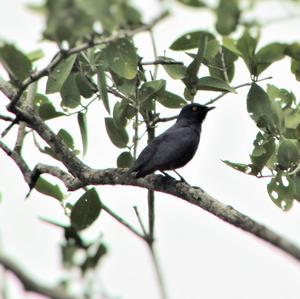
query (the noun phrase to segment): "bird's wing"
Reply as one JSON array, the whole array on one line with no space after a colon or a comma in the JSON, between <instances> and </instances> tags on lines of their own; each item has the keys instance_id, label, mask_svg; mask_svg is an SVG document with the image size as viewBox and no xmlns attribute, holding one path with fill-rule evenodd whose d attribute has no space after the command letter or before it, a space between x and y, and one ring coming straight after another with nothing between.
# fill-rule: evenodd
<instances>
[{"instance_id":1,"label":"bird's wing","mask_svg":"<svg viewBox=\"0 0 300 299\"><path fill-rule=\"evenodd\" d=\"M159 169L164 170L173 169L184 166L193 156L197 148L199 140L199 135L196 131L189 127L174 128L172 127L165 132L154 139L141 153L135 164L132 169L133 172L138 170L145 174L146 174Z\"/></svg>"}]
</instances>

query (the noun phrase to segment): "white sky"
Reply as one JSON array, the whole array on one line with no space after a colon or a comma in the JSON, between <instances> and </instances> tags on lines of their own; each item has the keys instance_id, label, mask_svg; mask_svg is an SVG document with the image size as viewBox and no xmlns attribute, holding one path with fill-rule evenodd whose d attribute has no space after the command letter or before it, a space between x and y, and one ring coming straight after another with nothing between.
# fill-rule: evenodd
<instances>
[{"instance_id":1,"label":"white sky","mask_svg":"<svg viewBox=\"0 0 300 299\"><path fill-rule=\"evenodd\" d=\"M156 207L156 221L157 247L169 298L176 299L220 298L241 299L259 298L290 299L299 298L300 289L299 278L300 273L299 264L271 246L223 222L209 214L176 198L163 194L157 194ZM295 204L291 211L284 213L273 204L267 194L265 181L243 175L222 164L223 159L240 162L248 162L248 155L252 148L252 143L257 131L246 111L246 89L238 90L238 95L228 95L216 104L217 108L206 118L199 149L194 159L179 172L192 184L200 186L219 200L228 204L287 237L300 245L299 230L300 225L299 204ZM38 216L64 221L63 211L56 201L34 192L28 202L23 200L28 189L16 166L0 150L0 188L3 198L0 208L1 249L14 259L34 276L45 282L53 283L65 275L60 268L60 243L62 239L61 230L38 221ZM102 232L106 243L109 247L109 254L100 266L99 284L113 297L128 299L154 299L159 297L154 274L146 246L129 232L103 213L100 218L87 233L90 238ZM45 64L55 52L53 47L39 41L44 20L24 9L25 0L10 0L0 4L0 38L14 42L22 49L30 51L40 48L45 50L47 58ZM175 18L170 18L155 29L159 53L184 59L176 53L169 51L168 47L180 34L190 30L211 28L212 20L207 13L195 12L174 6ZM95 168L114 167L116 158L120 151L111 145L104 128L103 117L106 113L100 103L96 103L89 115L90 139L89 150L84 162ZM102 200L114 210L138 228L137 221L132 208L136 204L146 220L146 191L131 187L113 187L105 186L97 188ZM299 19L268 27L262 34L261 46L270 41L299 41ZM289 74L289 63L283 60L265 72L264 76L272 75L274 79L269 82L299 93L299 84ZM136 40L140 52L148 61L153 58L148 37L140 35ZM138 2L148 18L156 15L155 1ZM237 78L233 85L249 82L249 77L245 67L240 64ZM24 152L26 157L34 166L39 156L31 150L29 139ZM272 6L261 8L261 14L271 18L277 14L284 14L285 10L274 10ZM32 294L24 294L19 286L13 285L13 298L34 298ZM178 81L168 80L168 88L174 92L182 93L182 87ZM64 127L78 137L75 120L64 123ZM197 97L199 103L203 103L215 94L201 93ZM0 94L0 111L4 113L5 98ZM11 145L14 139L13 130L5 140ZM60 123L50 122L52 128L58 131ZM159 127L158 133L172 124L168 123ZM163 109L164 115L176 113ZM0 123L0 132L6 126Z\"/></svg>"}]
</instances>

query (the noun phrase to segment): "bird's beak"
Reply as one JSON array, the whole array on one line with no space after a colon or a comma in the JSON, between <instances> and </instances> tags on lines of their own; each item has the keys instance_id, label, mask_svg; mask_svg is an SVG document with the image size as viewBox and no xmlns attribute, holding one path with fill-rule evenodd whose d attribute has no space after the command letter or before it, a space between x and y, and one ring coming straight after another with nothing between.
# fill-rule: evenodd
<instances>
[{"instance_id":1,"label":"bird's beak","mask_svg":"<svg viewBox=\"0 0 300 299\"><path fill-rule=\"evenodd\" d=\"M207 111L209 111L214 109L217 108L213 106L209 107L207 105L206 109L207 107Z\"/></svg>"}]
</instances>

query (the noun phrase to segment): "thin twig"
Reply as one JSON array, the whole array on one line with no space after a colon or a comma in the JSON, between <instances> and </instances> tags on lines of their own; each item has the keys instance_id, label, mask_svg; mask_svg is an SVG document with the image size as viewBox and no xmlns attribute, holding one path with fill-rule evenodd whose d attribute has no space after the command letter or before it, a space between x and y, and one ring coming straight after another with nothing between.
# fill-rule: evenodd
<instances>
[{"instance_id":1,"label":"thin twig","mask_svg":"<svg viewBox=\"0 0 300 299\"><path fill-rule=\"evenodd\" d=\"M17 116L11 123L11 124L8 125L7 128L5 128L1 134L1 138L4 138L7 134L12 128L13 126L19 122L19 120Z\"/></svg>"},{"instance_id":2,"label":"thin twig","mask_svg":"<svg viewBox=\"0 0 300 299\"><path fill-rule=\"evenodd\" d=\"M144 225L138 210L137 206L135 206L133 207L139 223L144 234L144 236L147 236L147 232Z\"/></svg>"},{"instance_id":3,"label":"thin twig","mask_svg":"<svg viewBox=\"0 0 300 299\"><path fill-rule=\"evenodd\" d=\"M141 62L141 64L145 66L146 65L183 65L183 62L177 61L167 61L162 59L158 59L158 60L146 62Z\"/></svg>"},{"instance_id":4,"label":"thin twig","mask_svg":"<svg viewBox=\"0 0 300 299\"><path fill-rule=\"evenodd\" d=\"M156 274L158 285L159 286L161 299L167 299L167 296L165 288L165 284L162 276L160 264L156 253L154 248L155 232L155 194L154 190L148 189L148 216L149 232L147 236L147 241L148 247L150 251L152 259ZM153 120L153 117L151 113L149 124L147 124L148 139L148 143L154 139L155 135L155 126L151 126L150 124ZM154 36L152 29L149 29L150 34L154 57L156 61L158 56L157 48ZM153 80L156 80L157 78L159 64L155 64L154 69ZM154 117L156 114L156 106L154 102Z\"/></svg>"},{"instance_id":5,"label":"thin twig","mask_svg":"<svg viewBox=\"0 0 300 299\"><path fill-rule=\"evenodd\" d=\"M153 246L149 246L150 254L155 270L157 281L157 282L160 287L160 293L161 299L166 299L168 298L167 295L164 282L163 277L158 259L157 254L154 247Z\"/></svg>"},{"instance_id":6,"label":"thin twig","mask_svg":"<svg viewBox=\"0 0 300 299\"><path fill-rule=\"evenodd\" d=\"M140 233L133 227L127 222L122 218L115 213L108 207L102 202L102 209L106 212L113 218L116 220L128 229L134 234L140 238L144 240L145 240L145 236Z\"/></svg>"},{"instance_id":7,"label":"thin twig","mask_svg":"<svg viewBox=\"0 0 300 299\"><path fill-rule=\"evenodd\" d=\"M224 77L226 82L229 83L229 81L227 69L225 61L224 53L222 48L221 46L219 52L221 57L221 61Z\"/></svg>"},{"instance_id":8,"label":"thin twig","mask_svg":"<svg viewBox=\"0 0 300 299\"><path fill-rule=\"evenodd\" d=\"M209 105L215 103L215 102L229 93L228 91L221 93L220 95L210 100L203 105ZM234 87L234 89L237 89L252 85L253 82L249 82L247 83L241 84ZM259 82L272 79L272 76L267 77L262 79L260 79L254 82Z\"/></svg>"},{"instance_id":9,"label":"thin twig","mask_svg":"<svg viewBox=\"0 0 300 299\"><path fill-rule=\"evenodd\" d=\"M151 27L149 30L151 41L154 57L155 61L156 59L157 61L158 53L155 40L154 35ZM154 70L153 77L155 81L157 77L159 64L154 64Z\"/></svg>"},{"instance_id":10,"label":"thin twig","mask_svg":"<svg viewBox=\"0 0 300 299\"><path fill-rule=\"evenodd\" d=\"M12 117L0 114L0 119L6 121L7 121L11 122L15 119L13 118Z\"/></svg>"}]
</instances>

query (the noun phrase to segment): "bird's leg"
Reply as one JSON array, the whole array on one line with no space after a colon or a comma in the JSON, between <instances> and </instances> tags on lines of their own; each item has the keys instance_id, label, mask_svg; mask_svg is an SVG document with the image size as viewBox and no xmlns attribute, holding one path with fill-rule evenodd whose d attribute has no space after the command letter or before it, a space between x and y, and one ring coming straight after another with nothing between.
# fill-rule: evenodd
<instances>
[{"instance_id":1,"label":"bird's leg","mask_svg":"<svg viewBox=\"0 0 300 299\"><path fill-rule=\"evenodd\" d=\"M174 180L174 178L170 175L164 171L160 170L159 170L162 174L163 172L163 175L167 178Z\"/></svg>"},{"instance_id":2,"label":"bird's leg","mask_svg":"<svg viewBox=\"0 0 300 299\"><path fill-rule=\"evenodd\" d=\"M185 183L189 185L187 181L175 170L172 170L180 177L180 181Z\"/></svg>"}]
</instances>

